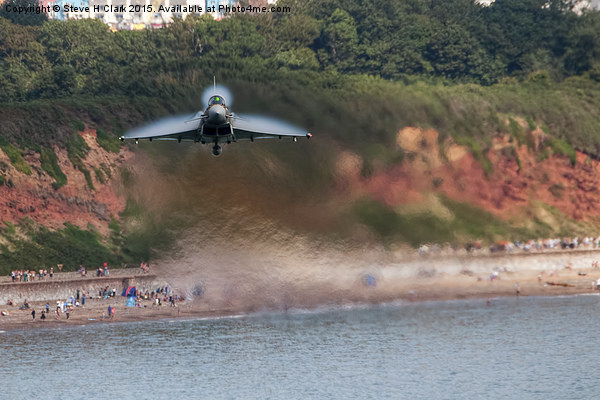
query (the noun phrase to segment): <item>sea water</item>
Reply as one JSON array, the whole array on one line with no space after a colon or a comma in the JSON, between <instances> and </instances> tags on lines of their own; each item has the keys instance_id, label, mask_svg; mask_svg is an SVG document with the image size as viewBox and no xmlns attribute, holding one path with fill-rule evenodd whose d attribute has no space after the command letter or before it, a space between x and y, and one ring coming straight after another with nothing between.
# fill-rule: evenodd
<instances>
[{"instance_id":1,"label":"sea water","mask_svg":"<svg viewBox=\"0 0 600 400\"><path fill-rule=\"evenodd\" d=\"M1 399L283 399L593 399L598 397L600 347L599 328L600 296L546 297L492 299L488 306L486 299L323 308L319 310L290 310L285 313L264 313L219 319L167 320L130 323L108 323L74 327L0 332L0 355Z\"/></svg>"}]
</instances>

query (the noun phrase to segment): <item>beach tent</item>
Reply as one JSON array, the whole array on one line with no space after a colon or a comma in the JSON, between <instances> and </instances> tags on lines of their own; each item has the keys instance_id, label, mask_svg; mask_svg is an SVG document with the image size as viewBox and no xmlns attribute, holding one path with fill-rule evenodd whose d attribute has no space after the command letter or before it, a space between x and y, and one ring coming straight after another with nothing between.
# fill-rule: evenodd
<instances>
[{"instance_id":1,"label":"beach tent","mask_svg":"<svg viewBox=\"0 0 600 400\"><path fill-rule=\"evenodd\" d=\"M133 297L128 297L127 299L126 306L129 307L135 307L135 298Z\"/></svg>"},{"instance_id":2,"label":"beach tent","mask_svg":"<svg viewBox=\"0 0 600 400\"><path fill-rule=\"evenodd\" d=\"M125 297L135 297L136 295L136 288L132 286L129 287L123 291L122 296Z\"/></svg>"}]
</instances>

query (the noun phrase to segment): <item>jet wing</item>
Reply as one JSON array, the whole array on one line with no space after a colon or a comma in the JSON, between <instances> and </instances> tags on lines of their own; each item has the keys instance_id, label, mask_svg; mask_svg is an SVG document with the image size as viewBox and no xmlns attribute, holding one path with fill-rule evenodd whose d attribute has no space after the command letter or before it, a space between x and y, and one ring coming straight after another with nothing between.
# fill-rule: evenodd
<instances>
[{"instance_id":1,"label":"jet wing","mask_svg":"<svg viewBox=\"0 0 600 400\"><path fill-rule=\"evenodd\" d=\"M237 114L232 117L231 122L234 134L236 139L259 139L285 137L305 137L310 138L312 135L303 129L279 120L262 116L246 115L239 115Z\"/></svg>"},{"instance_id":2,"label":"jet wing","mask_svg":"<svg viewBox=\"0 0 600 400\"><path fill-rule=\"evenodd\" d=\"M165 118L128 132L121 139L144 139L167 140L193 140L197 130L201 122L201 113L187 115L183 115Z\"/></svg>"}]
</instances>

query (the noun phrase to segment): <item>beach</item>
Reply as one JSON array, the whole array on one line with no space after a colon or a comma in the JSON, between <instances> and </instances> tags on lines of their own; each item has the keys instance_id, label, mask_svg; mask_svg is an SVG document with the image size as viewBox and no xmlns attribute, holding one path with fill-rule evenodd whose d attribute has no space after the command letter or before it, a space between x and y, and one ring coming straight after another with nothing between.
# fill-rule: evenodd
<instances>
[{"instance_id":1,"label":"beach","mask_svg":"<svg viewBox=\"0 0 600 400\"><path fill-rule=\"evenodd\" d=\"M9 307L3 306L2 310L8 310L9 315L0 317L0 330L7 330L41 328L58 328L71 326L152 320L163 319L221 316L232 314L228 310L210 311L195 309L190 302L183 302L174 307L168 305L158 306L151 305L149 300L141 307L126 307L123 299L119 298L114 301L99 299L86 300L86 305L77 307L71 312L68 320L62 311L60 316L56 316L56 301L50 308L49 314L44 321L40 319L41 312L45 307L45 302L35 302L30 305L36 310L36 319L31 318L31 310L20 310L16 307ZM109 319L107 311L109 305L115 308L115 315Z\"/></svg>"},{"instance_id":2,"label":"beach","mask_svg":"<svg viewBox=\"0 0 600 400\"><path fill-rule=\"evenodd\" d=\"M73 272L55 274L51 280L22 283L12 283L4 276L0 282L0 298L7 293L20 293L21 297L11 298L13 306L6 305L6 298L0 308L7 315L0 316L0 330L7 330L112 323L161 319L213 318L264 311L286 312L291 309L354 304L373 304L400 301L410 302L436 300L477 299L494 305L494 298L510 296L550 296L600 293L596 288L596 282L600 277L600 268L594 267L594 260L600 257L600 250L584 250L571 252L469 257L426 257L410 259L405 262L358 272L354 270L345 274L337 274L337 286L330 278L323 282L310 280L286 284L283 294L276 298L267 292L259 290L235 300L223 301L222 288L206 287L206 292L199 296L191 296L173 285L170 292L182 299L171 305L164 293L160 293L161 305L157 305L155 299L139 299L135 307L126 307L127 298L120 295L127 285L137 285L139 293L152 293L160 287L169 286L169 277L143 273L137 269L111 270L111 277L80 276ZM67 320L65 313L56 314L57 301L67 301L66 292L74 296L78 287L89 292L85 305L74 306ZM115 296L102 297L96 288L113 287L117 290ZM43 298L27 298L21 293L36 293L36 285ZM47 302L50 310L44 321L40 318ZM26 299L30 309L19 309ZM108 306L116 311L111 318L108 314ZM31 314L32 308L36 310L35 320Z\"/></svg>"}]
</instances>

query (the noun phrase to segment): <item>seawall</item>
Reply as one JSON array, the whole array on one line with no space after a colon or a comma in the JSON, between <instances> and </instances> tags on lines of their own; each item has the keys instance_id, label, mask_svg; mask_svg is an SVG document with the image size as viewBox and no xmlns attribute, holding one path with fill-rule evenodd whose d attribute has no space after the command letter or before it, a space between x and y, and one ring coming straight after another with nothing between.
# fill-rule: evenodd
<instances>
[{"instance_id":1,"label":"seawall","mask_svg":"<svg viewBox=\"0 0 600 400\"><path fill-rule=\"evenodd\" d=\"M344 273L338 269L329 271L330 274L319 274L317 280L312 280L306 277L289 285L298 289L298 296L303 296L324 285L342 290L356 291L357 278L366 272L392 287L400 284L403 291L406 285L426 283L419 278L432 278L445 277L472 276L486 278L493 272L511 273L534 272L541 275L544 270L550 277L550 272L558 272L568 267L575 272L580 270L600 273L600 269L593 268L593 263L600 261L600 249L584 249L580 250L549 251L529 253L482 255L434 255L411 257L393 262L348 270ZM0 277L0 305L5 305L9 298L19 305L26 299L30 301L49 301L64 300L76 294L77 290L89 292L92 297L98 297L98 291L107 287L111 289L116 288L118 297L127 286L135 286L141 291L153 291L167 284L172 288L175 284L152 273L143 275L138 268L111 270L110 276L106 277L87 276L83 277L74 272L55 274L54 278L25 283L11 283L10 277ZM250 297L240 299L244 306L260 297L260 293L278 289L268 286L248 287ZM228 286L223 289L208 278L207 293L232 297ZM233 275L225 277L228 285L234 285L237 276ZM388 293L392 298L395 293Z\"/></svg>"},{"instance_id":2,"label":"seawall","mask_svg":"<svg viewBox=\"0 0 600 400\"><path fill-rule=\"evenodd\" d=\"M485 275L495 271L502 272L544 271L548 272L562 270L569 266L572 270L583 269L589 269L593 267L592 263L600 261L600 249L582 249L580 250L566 250L525 253L510 253L487 255L467 255L455 256L449 255L439 256L435 255L416 257L393 264L390 269L393 275L408 277L431 276L438 274L452 275L465 274Z\"/></svg>"},{"instance_id":3,"label":"seawall","mask_svg":"<svg viewBox=\"0 0 600 400\"><path fill-rule=\"evenodd\" d=\"M136 274L129 270L115 270L114 276L102 277L91 276L79 277L71 273L56 274L51 280L48 276L43 280L38 280L31 282L19 282L15 283L2 279L3 283L0 283L0 304L5 305L9 299L19 306L26 299L30 301L50 301L63 300L76 295L77 290L88 292L91 297L98 297L99 291L107 287L116 290L119 297L124 289L130 286L134 286L140 291L153 291L167 283L152 274Z\"/></svg>"}]
</instances>

